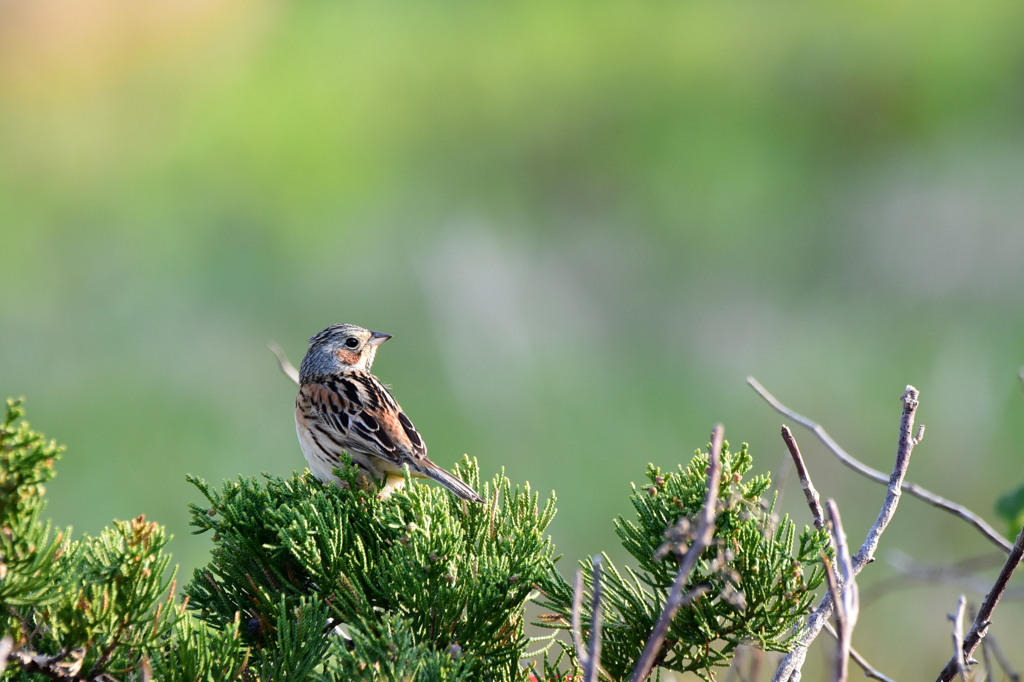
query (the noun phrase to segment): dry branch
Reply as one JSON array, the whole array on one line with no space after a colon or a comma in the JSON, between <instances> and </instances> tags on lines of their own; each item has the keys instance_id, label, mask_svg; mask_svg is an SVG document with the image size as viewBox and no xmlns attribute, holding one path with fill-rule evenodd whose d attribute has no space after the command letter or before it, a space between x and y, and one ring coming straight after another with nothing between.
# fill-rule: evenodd
<instances>
[{"instance_id":1,"label":"dry branch","mask_svg":"<svg viewBox=\"0 0 1024 682\"><path fill-rule=\"evenodd\" d=\"M820 497L811 480L803 458L791 430L784 424L781 428L782 437L790 453L799 477L800 483L813 517L815 527L820 530L824 527L824 517L820 501Z\"/></svg>"},{"instance_id":2,"label":"dry branch","mask_svg":"<svg viewBox=\"0 0 1024 682\"><path fill-rule=\"evenodd\" d=\"M846 536L837 506L833 500L829 499L826 505L832 525L832 535L839 572L838 576L832 575L830 564L830 589L835 607L838 646L835 679L839 682L845 682L848 675L848 662L852 645L852 633L859 615L859 605L856 581Z\"/></svg>"},{"instance_id":3,"label":"dry branch","mask_svg":"<svg viewBox=\"0 0 1024 682\"><path fill-rule=\"evenodd\" d=\"M965 595L961 595L958 600L956 612L948 617L953 623L952 634L954 657L956 664L957 672L964 681L967 682L967 663L964 656L963 647L963 619L966 603L966 599Z\"/></svg>"},{"instance_id":4,"label":"dry branch","mask_svg":"<svg viewBox=\"0 0 1024 682\"><path fill-rule=\"evenodd\" d=\"M597 682L600 669L601 639L602 618L601 613L602 600L601 585L602 559L600 555L592 558L593 584L593 590L591 608L591 626L589 642L589 646L585 648L582 635L581 618L583 587L582 571L577 571L575 578L571 619L572 635L575 647L577 659L584 671L583 680L587 682Z\"/></svg>"},{"instance_id":5,"label":"dry branch","mask_svg":"<svg viewBox=\"0 0 1024 682\"><path fill-rule=\"evenodd\" d=\"M597 682L600 665L602 616L601 615L601 579L602 561L601 556L597 555L592 559L593 581L593 590L591 610L591 631L589 643L589 649L584 674L584 682Z\"/></svg>"},{"instance_id":6,"label":"dry branch","mask_svg":"<svg viewBox=\"0 0 1024 682\"><path fill-rule=\"evenodd\" d=\"M865 540L851 562L852 575L856 576L872 559L881 536L892 519L898 504L911 453L920 438L913 436L914 418L918 404L918 390L908 385L902 397L903 408L901 418L896 462L888 480L887 494L874 524L869 530ZM830 594L826 594L810 616L792 651L783 660L773 677L773 682L799 682L800 670L806 657L808 647L818 635L832 613L834 605Z\"/></svg>"},{"instance_id":7,"label":"dry branch","mask_svg":"<svg viewBox=\"0 0 1024 682\"><path fill-rule=\"evenodd\" d=\"M811 431L843 464L869 479L878 483L887 484L889 479L884 473L864 464L852 456L836 443L820 424L792 410L783 404L752 376L747 378L748 384L776 411ZM912 482L903 482L902 487L907 493L932 505L957 516L973 526L992 542L1008 553L1012 546L1006 539L979 516L965 507L940 496ZM921 440L919 434L915 440Z\"/></svg>"},{"instance_id":8,"label":"dry branch","mask_svg":"<svg viewBox=\"0 0 1024 682\"><path fill-rule=\"evenodd\" d=\"M711 542L713 536L721 470L721 450L723 442L723 427L719 424L713 429L709 458L707 493L701 512L694 539L682 560L664 609L657 622L634 669L630 682L640 682L648 678L664 642L668 629L678 610L696 596L699 588L683 595L683 588L701 555Z\"/></svg>"},{"instance_id":9,"label":"dry branch","mask_svg":"<svg viewBox=\"0 0 1024 682\"><path fill-rule=\"evenodd\" d=\"M994 610L1004 593L1011 577L1024 556L1024 527L1016 538L1009 556L1003 566L992 588L986 596L969 631L963 640L963 656L968 659L972 656L980 641L987 633ZM941 682L949 682L958 673L957 658L956 655L949 660L937 679Z\"/></svg>"}]
</instances>

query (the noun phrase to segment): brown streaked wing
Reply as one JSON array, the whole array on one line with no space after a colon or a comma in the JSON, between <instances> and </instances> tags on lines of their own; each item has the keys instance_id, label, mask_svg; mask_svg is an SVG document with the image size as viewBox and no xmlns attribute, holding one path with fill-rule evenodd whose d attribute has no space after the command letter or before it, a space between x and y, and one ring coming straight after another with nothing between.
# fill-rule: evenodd
<instances>
[{"instance_id":1,"label":"brown streaked wing","mask_svg":"<svg viewBox=\"0 0 1024 682\"><path fill-rule=\"evenodd\" d=\"M409 463L414 470L421 468L426 462L426 449L422 439L384 385L370 373L356 370L339 373L324 379L324 384L314 394L323 402L340 401L344 406L344 410L338 410L331 404L332 409L322 415L334 421L344 420L347 427L343 433L348 446L354 450L373 454L397 464Z\"/></svg>"},{"instance_id":2,"label":"brown streaked wing","mask_svg":"<svg viewBox=\"0 0 1024 682\"><path fill-rule=\"evenodd\" d=\"M405 452L414 462L426 457L427 449L423 439L387 388L374 376L367 372L351 372L352 379L360 383L366 397L365 404L368 412L375 416L382 433L387 433L391 442L400 450Z\"/></svg>"},{"instance_id":3,"label":"brown streaked wing","mask_svg":"<svg viewBox=\"0 0 1024 682\"><path fill-rule=\"evenodd\" d=\"M408 439L413 450L419 455L425 457L427 453L426 447L420 435L409 418L399 408L398 415L398 419L401 426Z\"/></svg>"}]
</instances>

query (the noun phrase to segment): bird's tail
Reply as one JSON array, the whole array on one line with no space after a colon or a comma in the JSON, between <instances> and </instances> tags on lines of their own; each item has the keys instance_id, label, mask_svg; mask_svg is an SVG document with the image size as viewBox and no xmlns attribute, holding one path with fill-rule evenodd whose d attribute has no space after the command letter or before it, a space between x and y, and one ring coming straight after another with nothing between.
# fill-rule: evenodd
<instances>
[{"instance_id":1,"label":"bird's tail","mask_svg":"<svg viewBox=\"0 0 1024 682\"><path fill-rule=\"evenodd\" d=\"M460 498L473 502L484 502L483 498L478 494L467 484L452 474L439 467L435 466L424 469L424 472L427 476L441 484Z\"/></svg>"}]
</instances>

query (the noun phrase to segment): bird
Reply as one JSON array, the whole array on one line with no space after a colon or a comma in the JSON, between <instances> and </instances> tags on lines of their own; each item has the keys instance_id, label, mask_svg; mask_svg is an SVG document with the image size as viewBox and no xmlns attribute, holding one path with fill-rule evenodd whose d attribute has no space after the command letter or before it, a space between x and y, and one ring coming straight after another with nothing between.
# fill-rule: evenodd
<instances>
[{"instance_id":1,"label":"bird","mask_svg":"<svg viewBox=\"0 0 1024 682\"><path fill-rule=\"evenodd\" d=\"M334 324L309 338L310 347L299 368L299 389L295 404L295 422L299 443L311 471L320 482L341 485L341 480L333 474L333 468L342 465L342 452L346 451L359 470L361 484L386 479L381 495L385 498L404 485L403 466L407 466L412 477L433 479L462 499L473 502L484 501L470 486L429 459L423 438L384 384L370 372L379 346L393 336L387 333L369 330L354 324Z\"/></svg>"}]
</instances>

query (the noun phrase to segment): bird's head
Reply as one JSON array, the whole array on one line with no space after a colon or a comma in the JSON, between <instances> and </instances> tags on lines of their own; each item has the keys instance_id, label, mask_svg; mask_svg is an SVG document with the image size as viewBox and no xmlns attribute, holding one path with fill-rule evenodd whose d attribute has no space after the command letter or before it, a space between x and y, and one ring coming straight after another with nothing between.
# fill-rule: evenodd
<instances>
[{"instance_id":1,"label":"bird's head","mask_svg":"<svg viewBox=\"0 0 1024 682\"><path fill-rule=\"evenodd\" d=\"M300 373L300 380L304 381L306 377L329 374L334 372L356 370L370 371L379 345L391 338L390 334L370 330L351 324L337 324L328 327L309 339L310 347L301 364Z\"/></svg>"}]
</instances>

